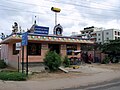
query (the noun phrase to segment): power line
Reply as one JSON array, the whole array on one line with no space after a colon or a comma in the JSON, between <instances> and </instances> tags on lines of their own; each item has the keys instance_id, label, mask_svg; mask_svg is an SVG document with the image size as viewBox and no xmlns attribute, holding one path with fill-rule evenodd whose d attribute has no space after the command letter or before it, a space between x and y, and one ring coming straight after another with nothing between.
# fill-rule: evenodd
<instances>
[{"instance_id":1,"label":"power line","mask_svg":"<svg viewBox=\"0 0 120 90\"><path fill-rule=\"evenodd\" d=\"M88 3L91 3L96 5L101 5L101 6L108 6L106 7L107 8L107 7L112 7L112 8L120 8L116 6L111 6L109 3L105 4L101 2L101 3L98 3L91 0L91 1L85 1L85 0L82 0L78 2L75 1L75 3L89 4ZM82 2L81 1L82 1ZM102 3L102 4L101 4Z\"/></svg>"},{"instance_id":2,"label":"power line","mask_svg":"<svg viewBox=\"0 0 120 90\"><path fill-rule=\"evenodd\" d=\"M9 7L4 5L0 5L1 7L5 7L4 8L0 8L0 10L15 11L20 12L25 12L38 14L42 14L43 15L45 13L35 12L26 10L14 8ZM61 17L67 19L67 18L73 20L80 21L80 20L66 17L64 16L59 15L59 17ZM104 15L97 14L89 13L90 14L91 14L98 17L98 15L101 16L106 16ZM50 13L46 12L49 14L52 14ZM88 14L87 12L86 14Z\"/></svg>"},{"instance_id":3,"label":"power line","mask_svg":"<svg viewBox=\"0 0 120 90\"><path fill-rule=\"evenodd\" d=\"M14 2L15 3L28 5L41 7L49 8L50 9L52 7L45 6L38 4L25 3L23 2L11 0L5 0L8 2ZM64 10L71 11L73 10L64 9Z\"/></svg>"},{"instance_id":4,"label":"power line","mask_svg":"<svg viewBox=\"0 0 120 90\"><path fill-rule=\"evenodd\" d=\"M17 8L9 7L4 5L0 5L2 7L5 7L3 10L15 11L22 12L26 12L38 14L43 14L45 13L35 12L21 9L18 10ZM93 13L87 13L89 12L85 13L86 14L91 14L95 16L98 15L96 16L100 15L98 16L104 16L106 15L102 15ZM66 17L62 16L59 16L66 19L68 19L66 18L73 20L80 21L80 20ZM4 9L7 7L9 9ZM34 5L36 4L32 4L30 5ZM50 13L46 12L49 14L52 14ZM13 0L9 0L12 1L13 1ZM26 2L25 4L27 4ZM14 1L14 2L15 2L16 1ZM17 3L18 3L18 2L17 1ZM22 3L22 2L21 1L21 3ZM1 8L0 9L2 10Z\"/></svg>"},{"instance_id":5,"label":"power line","mask_svg":"<svg viewBox=\"0 0 120 90\"><path fill-rule=\"evenodd\" d=\"M38 4L30 4L22 2L12 0L8 0L10 1L18 3L21 3L31 5L37 5L38 7ZM72 10L65 9L65 10L72 11ZM39 6L42 7L48 7L46 6ZM93 13L96 15L100 15L101 14L97 14ZM57 3L59 2L51 1ZM120 11L118 12L117 10L117 13L120 13ZM88 11L87 13L89 14ZM66 4L65 2L64 4ZM6 5L5 7L7 7ZM92 14L91 12L90 14ZM61 3L62 3L62 2L61 1ZM10 6L10 8L11 8L11 7ZM112 9L112 11L113 11L113 10ZM103 16L104 16L104 15L103 14Z\"/></svg>"},{"instance_id":6,"label":"power line","mask_svg":"<svg viewBox=\"0 0 120 90\"><path fill-rule=\"evenodd\" d=\"M108 5L99 3L92 1L88 1L94 4L98 4L99 6L99 4L105 6L116 8L118 8L120 7L112 6L111 5L107 3L107 4ZM81 0L83 1L85 0Z\"/></svg>"},{"instance_id":7,"label":"power line","mask_svg":"<svg viewBox=\"0 0 120 90\"><path fill-rule=\"evenodd\" d=\"M15 9L11 9L3 8L1 9L0 7L0 10L4 10L11 11L19 11ZM81 20L75 19L74 19L62 16L58 16L62 18L69 19L79 21ZM24 12L35 13L40 14L44 14L42 13L37 12L25 11L21 11Z\"/></svg>"},{"instance_id":8,"label":"power line","mask_svg":"<svg viewBox=\"0 0 120 90\"><path fill-rule=\"evenodd\" d=\"M92 7L83 5L71 3L67 2L63 2L53 1L48 1L50 2L59 3L71 5L75 6L88 8L91 9L97 9L106 10L114 12L120 12L120 11L114 10L110 10L97 7Z\"/></svg>"},{"instance_id":9,"label":"power line","mask_svg":"<svg viewBox=\"0 0 120 90\"><path fill-rule=\"evenodd\" d=\"M38 7L38 4L33 4L21 2L19 1L9 0L10 1L17 3L20 3L30 5L37 5ZM107 16L104 14L105 15L100 14L92 13L86 12L88 13L84 13L89 15L90 14L91 14L95 16L97 15L98 17L98 15L101 16ZM25 11L23 12L28 12L33 13L40 14L40 12L35 12L29 11ZM46 6L39 6L42 7L48 7ZM51 1L57 3L59 2ZM67 11L71 11L73 10L69 10ZM50 13L46 12L49 14L52 14ZM116 12L119 13L120 13L120 12ZM66 4L65 2L64 4ZM62 1L62 3L63 3L63 2ZM87 6L87 8L88 8L88 7ZM67 9L66 8L66 10L67 10ZM113 17L114 17L114 16L113 15ZM8 0L7 0L7 1L8 1Z\"/></svg>"},{"instance_id":10,"label":"power line","mask_svg":"<svg viewBox=\"0 0 120 90\"><path fill-rule=\"evenodd\" d=\"M45 14L43 13L38 12L26 11L22 10L24 11L20 11L14 8L0 8L0 10L4 10L11 11L24 12L34 13L39 14ZM58 17L66 18L67 17L61 16ZM71 19L74 20L78 20L76 19ZM70 19L69 17L68 19ZM1 5L0 4L0 6L1 6Z\"/></svg>"},{"instance_id":11,"label":"power line","mask_svg":"<svg viewBox=\"0 0 120 90\"><path fill-rule=\"evenodd\" d=\"M60 2L56 1L49 1L47 0L47 2L62 3L63 4L74 5L75 6L84 7L89 9L93 8L91 9L97 9L106 10L114 12L120 12L120 11L114 10L110 10L97 7L92 7L84 5L71 3L67 2L62 2L58 1ZM46 7L48 6L40 6L40 4L36 4L26 3L18 1L12 0L7 0L5 1L11 2L20 3L34 6ZM72 10L64 9L70 11ZM97 4L97 3L96 2L96 4ZM103 6L104 6L104 5L103 4Z\"/></svg>"},{"instance_id":12,"label":"power line","mask_svg":"<svg viewBox=\"0 0 120 90\"><path fill-rule=\"evenodd\" d=\"M5 0L7 1L19 3L30 5L32 5L35 6L33 5L40 6L40 4L34 4L22 2L13 0ZM97 3L92 1L89 1L95 4L98 4L99 6L99 4L104 6L108 6L117 8L119 7L109 5ZM58 3L60 2L50 1L48 2L53 2ZM88 3L85 2L81 2L86 4ZM47 6L43 6L41 7L45 7ZM80 1L79 0L79 2L80 2ZM78 3L78 2L77 1L77 3ZM65 4L66 4L66 3L65 2ZM71 4L71 3L70 2L70 4Z\"/></svg>"},{"instance_id":13,"label":"power line","mask_svg":"<svg viewBox=\"0 0 120 90\"><path fill-rule=\"evenodd\" d=\"M16 8L12 8L4 5L0 5L2 7L6 7L4 8L0 8L2 10L15 11L20 12L27 12L39 14L43 14L45 13L36 12L25 10ZM20 11L20 10L21 10L22 11Z\"/></svg>"},{"instance_id":14,"label":"power line","mask_svg":"<svg viewBox=\"0 0 120 90\"><path fill-rule=\"evenodd\" d=\"M6 0L8 2L14 2L15 3L28 5L34 6L45 7L49 7L47 6L43 6L42 4L42 6L39 4L35 4L27 3L19 1L11 0ZM3 0L3 1L4 1L4 0Z\"/></svg>"},{"instance_id":15,"label":"power line","mask_svg":"<svg viewBox=\"0 0 120 90\"><path fill-rule=\"evenodd\" d=\"M13 0L7 0L5 1L12 2L18 3L21 4L19 3L30 5L34 6L35 5L40 6L38 4L34 4L22 2ZM4 1L5 0L3 0L3 1Z\"/></svg>"}]
</instances>

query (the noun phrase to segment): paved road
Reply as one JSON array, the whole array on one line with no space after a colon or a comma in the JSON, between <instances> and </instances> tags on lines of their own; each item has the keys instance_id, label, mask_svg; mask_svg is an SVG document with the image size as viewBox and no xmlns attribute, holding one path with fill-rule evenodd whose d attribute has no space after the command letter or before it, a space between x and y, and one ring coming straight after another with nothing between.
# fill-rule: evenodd
<instances>
[{"instance_id":1,"label":"paved road","mask_svg":"<svg viewBox=\"0 0 120 90\"><path fill-rule=\"evenodd\" d=\"M72 89L68 88L70 89L64 89L67 90L120 90L120 78L119 80L117 79L118 80L114 80L107 82L101 83L94 85L87 86L75 88L70 88Z\"/></svg>"},{"instance_id":2,"label":"paved road","mask_svg":"<svg viewBox=\"0 0 120 90\"><path fill-rule=\"evenodd\" d=\"M65 90L90 90L91 87L91 90L93 90L92 86L93 87L101 85L105 85L107 83L102 83L97 85L93 85L93 86L90 84L93 84L107 81L112 80L118 78L120 79L120 71L112 71L110 72L105 72L93 74L92 75L82 76L70 78L64 78L49 80L44 80L38 81L40 80L34 81L28 81L30 80L26 81L0 81L0 90L61 90L66 88L70 88ZM94 90L100 90L101 88L101 87L98 87L94 88ZM118 81L113 81L110 83L119 82L120 82L120 80L116 80ZM79 88L75 88L71 89L73 87L78 87L79 85ZM120 85L120 83L118 83L119 85L116 86L119 88L118 86ZM107 88L102 88L104 90ZM90 85L86 87L85 86L87 85ZM116 85L112 85L113 87Z\"/></svg>"},{"instance_id":3,"label":"paved road","mask_svg":"<svg viewBox=\"0 0 120 90\"><path fill-rule=\"evenodd\" d=\"M99 85L95 87L93 86L94 87L89 87L89 88L85 90L120 90L120 81L118 82L107 83L103 85Z\"/></svg>"}]
</instances>

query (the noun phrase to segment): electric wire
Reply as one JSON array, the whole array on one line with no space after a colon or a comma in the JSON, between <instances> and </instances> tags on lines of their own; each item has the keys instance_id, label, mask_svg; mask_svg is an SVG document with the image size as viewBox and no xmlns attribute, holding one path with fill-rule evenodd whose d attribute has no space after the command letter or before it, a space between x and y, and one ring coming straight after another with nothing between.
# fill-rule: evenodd
<instances>
[{"instance_id":1,"label":"electric wire","mask_svg":"<svg viewBox=\"0 0 120 90\"><path fill-rule=\"evenodd\" d=\"M88 8L92 9L90 8L94 9L98 9L110 11L115 12L120 12L120 11L116 10L111 10L105 9L98 7L92 7L81 4L83 5L80 4L77 4L68 2L64 2L56 1L44 0L48 2L59 3L66 4L75 6L84 7L90 9ZM18 3L21 4L19 3L23 4L35 6L45 7L49 7L47 6L42 6L39 4L33 4L19 1L11 0L7 0L5 1ZM64 9L67 10L69 11L69 9ZM115 6L110 6L113 7ZM108 6L107 4L106 6ZM97 3L96 2L96 4L97 4ZM98 3L98 5L99 5L99 4ZM104 5L103 4L103 6L104 6ZM71 10L70 9L70 11L71 11Z\"/></svg>"}]
</instances>

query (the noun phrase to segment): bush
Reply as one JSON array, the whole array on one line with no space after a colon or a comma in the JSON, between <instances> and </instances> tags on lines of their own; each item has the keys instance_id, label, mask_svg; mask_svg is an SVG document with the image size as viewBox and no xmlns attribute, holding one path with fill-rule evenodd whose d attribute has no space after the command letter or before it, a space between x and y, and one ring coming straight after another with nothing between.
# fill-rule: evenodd
<instances>
[{"instance_id":1,"label":"bush","mask_svg":"<svg viewBox=\"0 0 120 90\"><path fill-rule=\"evenodd\" d=\"M5 80L18 81L22 81L27 79L25 74L24 73L16 72L0 72L0 78L1 80Z\"/></svg>"},{"instance_id":2,"label":"bush","mask_svg":"<svg viewBox=\"0 0 120 90\"><path fill-rule=\"evenodd\" d=\"M6 62L5 64L4 60L0 60L0 68L2 69L7 67Z\"/></svg>"},{"instance_id":3,"label":"bush","mask_svg":"<svg viewBox=\"0 0 120 90\"><path fill-rule=\"evenodd\" d=\"M108 64L109 63L111 58L107 56L103 59L102 64Z\"/></svg>"},{"instance_id":4,"label":"bush","mask_svg":"<svg viewBox=\"0 0 120 90\"><path fill-rule=\"evenodd\" d=\"M70 61L68 57L66 55L64 58L63 64L65 67L69 67L70 65Z\"/></svg>"},{"instance_id":5,"label":"bush","mask_svg":"<svg viewBox=\"0 0 120 90\"><path fill-rule=\"evenodd\" d=\"M45 63L46 67L47 65L51 72L52 71L57 71L59 67L60 66L62 61L61 60L61 56L54 51L48 51L45 56L44 61L44 65Z\"/></svg>"},{"instance_id":6,"label":"bush","mask_svg":"<svg viewBox=\"0 0 120 90\"><path fill-rule=\"evenodd\" d=\"M117 58L116 56L112 58L111 62L114 63L118 63L119 62L119 58Z\"/></svg>"}]
</instances>

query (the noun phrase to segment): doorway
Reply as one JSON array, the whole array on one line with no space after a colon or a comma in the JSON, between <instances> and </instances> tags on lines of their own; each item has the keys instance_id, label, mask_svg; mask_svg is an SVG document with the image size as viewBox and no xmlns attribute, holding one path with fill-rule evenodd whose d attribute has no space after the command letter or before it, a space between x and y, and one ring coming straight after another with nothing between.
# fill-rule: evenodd
<instances>
[{"instance_id":1,"label":"doorway","mask_svg":"<svg viewBox=\"0 0 120 90\"><path fill-rule=\"evenodd\" d=\"M54 51L58 54L60 54L60 44L49 44L48 47L50 51Z\"/></svg>"}]
</instances>

